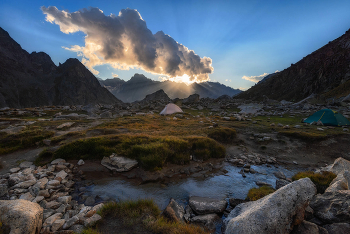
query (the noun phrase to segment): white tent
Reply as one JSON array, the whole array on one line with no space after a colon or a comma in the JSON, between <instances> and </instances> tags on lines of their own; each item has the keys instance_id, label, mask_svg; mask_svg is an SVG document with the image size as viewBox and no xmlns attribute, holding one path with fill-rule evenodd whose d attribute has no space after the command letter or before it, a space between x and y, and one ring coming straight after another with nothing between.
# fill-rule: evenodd
<instances>
[{"instance_id":1,"label":"white tent","mask_svg":"<svg viewBox=\"0 0 350 234\"><path fill-rule=\"evenodd\" d=\"M181 108L175 104L171 103L170 103L166 105L164 109L160 112L160 115L169 115L174 113L183 112Z\"/></svg>"}]
</instances>

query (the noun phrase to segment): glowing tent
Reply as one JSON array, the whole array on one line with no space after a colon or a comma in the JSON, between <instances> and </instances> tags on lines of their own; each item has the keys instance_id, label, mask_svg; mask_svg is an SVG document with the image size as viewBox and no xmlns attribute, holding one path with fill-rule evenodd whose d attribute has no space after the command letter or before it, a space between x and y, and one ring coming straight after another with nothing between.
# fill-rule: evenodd
<instances>
[{"instance_id":1,"label":"glowing tent","mask_svg":"<svg viewBox=\"0 0 350 234\"><path fill-rule=\"evenodd\" d=\"M170 103L166 105L164 109L160 112L160 115L169 115L174 113L183 112L181 108L175 104L171 103Z\"/></svg>"}]
</instances>

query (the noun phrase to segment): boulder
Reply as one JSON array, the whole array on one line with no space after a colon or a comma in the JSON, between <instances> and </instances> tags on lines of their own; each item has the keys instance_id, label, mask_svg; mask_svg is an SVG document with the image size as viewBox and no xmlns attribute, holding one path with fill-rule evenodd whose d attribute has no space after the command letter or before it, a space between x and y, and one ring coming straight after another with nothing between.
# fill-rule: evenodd
<instances>
[{"instance_id":1,"label":"boulder","mask_svg":"<svg viewBox=\"0 0 350 234\"><path fill-rule=\"evenodd\" d=\"M348 222L350 219L350 190L340 190L335 192L327 192L323 194L319 194L312 199L310 203L310 207L314 210L314 216L316 217L325 223L344 222Z\"/></svg>"},{"instance_id":2,"label":"boulder","mask_svg":"<svg viewBox=\"0 0 350 234\"><path fill-rule=\"evenodd\" d=\"M183 207L178 204L173 198L171 198L169 203L163 212L162 215L168 219L172 221L177 221L175 222L183 221L184 219L184 215L185 211Z\"/></svg>"},{"instance_id":3,"label":"boulder","mask_svg":"<svg viewBox=\"0 0 350 234\"><path fill-rule=\"evenodd\" d=\"M291 234L328 234L327 230L322 227L319 226L315 224L304 220L302 223L294 227L293 232L292 230Z\"/></svg>"},{"instance_id":4,"label":"boulder","mask_svg":"<svg viewBox=\"0 0 350 234\"><path fill-rule=\"evenodd\" d=\"M272 174L274 174L276 178L286 180L286 177L284 173L280 171L275 172Z\"/></svg>"},{"instance_id":5,"label":"boulder","mask_svg":"<svg viewBox=\"0 0 350 234\"><path fill-rule=\"evenodd\" d=\"M277 179L276 182L276 190L277 190L282 187L286 185L291 183L292 182L282 179Z\"/></svg>"},{"instance_id":6,"label":"boulder","mask_svg":"<svg viewBox=\"0 0 350 234\"><path fill-rule=\"evenodd\" d=\"M316 193L316 187L312 181L308 178L303 178L281 188L275 192L264 197L256 201L249 202L240 204L235 207L224 221L226 228L225 233L228 234L240 233L250 234L257 233L261 234L278 233L288 233L293 230L293 226L299 224L303 221L305 209L307 207L310 200Z\"/></svg>"},{"instance_id":7,"label":"boulder","mask_svg":"<svg viewBox=\"0 0 350 234\"><path fill-rule=\"evenodd\" d=\"M101 166L102 165L106 167L110 170L119 172L123 172L128 171L137 166L138 162L135 160L124 157L121 157L114 154L112 154L112 155L108 157L104 157L101 162Z\"/></svg>"},{"instance_id":8,"label":"boulder","mask_svg":"<svg viewBox=\"0 0 350 234\"><path fill-rule=\"evenodd\" d=\"M345 170L346 170L350 171L350 161L347 160L341 157L340 157L336 159L333 164L330 165L325 168L328 171L330 171L338 175L340 173Z\"/></svg>"},{"instance_id":9,"label":"boulder","mask_svg":"<svg viewBox=\"0 0 350 234\"><path fill-rule=\"evenodd\" d=\"M196 196L193 196L189 198L189 204L192 209L195 213L199 215L217 213L222 213L226 208L228 204L226 200L209 198L200 197Z\"/></svg>"},{"instance_id":10,"label":"boulder","mask_svg":"<svg viewBox=\"0 0 350 234\"><path fill-rule=\"evenodd\" d=\"M347 190L349 189L350 181L350 172L346 170L341 172L340 172L335 179L331 182L329 186L325 191L326 192L335 192L339 190Z\"/></svg>"},{"instance_id":11,"label":"boulder","mask_svg":"<svg viewBox=\"0 0 350 234\"><path fill-rule=\"evenodd\" d=\"M0 219L4 225L9 226L11 231L10 233L17 233L36 234L41 230L43 217L43 209L37 203L33 203L25 200L14 200L10 201L6 200L0 200Z\"/></svg>"},{"instance_id":12,"label":"boulder","mask_svg":"<svg viewBox=\"0 0 350 234\"><path fill-rule=\"evenodd\" d=\"M350 224L348 223L334 223L332 224L324 225L324 227L328 232L328 234L333 234L350 233Z\"/></svg>"},{"instance_id":13,"label":"boulder","mask_svg":"<svg viewBox=\"0 0 350 234\"><path fill-rule=\"evenodd\" d=\"M216 214L205 214L207 215L202 215L196 216L191 219L191 223L197 224L205 227L210 230L215 230L217 224L221 223L222 221L220 217Z\"/></svg>"}]
</instances>

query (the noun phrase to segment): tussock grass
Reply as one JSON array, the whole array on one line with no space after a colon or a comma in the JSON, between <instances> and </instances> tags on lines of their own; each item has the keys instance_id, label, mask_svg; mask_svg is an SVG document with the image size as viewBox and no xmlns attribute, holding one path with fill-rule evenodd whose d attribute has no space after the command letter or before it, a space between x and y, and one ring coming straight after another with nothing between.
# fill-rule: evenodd
<instances>
[{"instance_id":1,"label":"tussock grass","mask_svg":"<svg viewBox=\"0 0 350 234\"><path fill-rule=\"evenodd\" d=\"M196 136L188 137L160 136L138 135L126 135L116 135L100 137L82 139L74 141L63 146L53 153L53 158L76 159L101 159L105 156L108 156L115 153L137 160L144 169L153 171L161 169L166 162L177 164L188 164L190 160L190 155L194 155L197 159L206 160L210 158L223 158L225 155L225 147L210 138ZM37 163L40 163L40 160L51 156L45 152L45 154L39 156Z\"/></svg>"},{"instance_id":2,"label":"tussock grass","mask_svg":"<svg viewBox=\"0 0 350 234\"><path fill-rule=\"evenodd\" d=\"M255 201L268 195L274 192L275 190L269 186L268 186L265 185L258 188L253 188L248 191L248 194L246 200L251 201Z\"/></svg>"},{"instance_id":3,"label":"tussock grass","mask_svg":"<svg viewBox=\"0 0 350 234\"><path fill-rule=\"evenodd\" d=\"M298 180L302 178L306 178L306 177L310 178L312 182L316 185L317 191L317 193L324 193L326 189L327 189L334 178L336 178L336 175L332 172L325 171L321 173L317 173L310 171L306 171L304 172L300 172L294 175L292 178L293 181Z\"/></svg>"},{"instance_id":4,"label":"tussock grass","mask_svg":"<svg viewBox=\"0 0 350 234\"><path fill-rule=\"evenodd\" d=\"M290 137L296 138L304 141L311 142L323 140L327 139L327 134L319 131L317 132L311 132L300 130L287 130L285 131L281 131L280 134L283 135Z\"/></svg>"},{"instance_id":5,"label":"tussock grass","mask_svg":"<svg viewBox=\"0 0 350 234\"><path fill-rule=\"evenodd\" d=\"M214 128L210 130L209 129L208 136L209 137L219 142L224 143L232 143L236 137L236 133L235 129L225 127L222 127L218 128Z\"/></svg>"},{"instance_id":6,"label":"tussock grass","mask_svg":"<svg viewBox=\"0 0 350 234\"><path fill-rule=\"evenodd\" d=\"M163 234L208 234L203 228L196 226L180 222L171 222L161 216L161 212L153 200L147 199L141 199L134 201L129 200L118 202L111 202L104 204L102 208L97 212L103 217L102 221L96 227L96 231L102 230L107 231L104 226L104 220L107 218L109 223L114 221L117 223L119 232L128 231L125 233L140 233L137 231L142 230L146 233ZM85 234L94 234L94 232L89 232Z\"/></svg>"},{"instance_id":7,"label":"tussock grass","mask_svg":"<svg viewBox=\"0 0 350 234\"><path fill-rule=\"evenodd\" d=\"M44 139L49 138L54 134L53 132L39 129L34 129L32 130L26 130L16 134L9 134L1 132L0 135L0 155L10 153L20 149L30 148L31 147L36 146L37 142L40 145Z\"/></svg>"}]
</instances>

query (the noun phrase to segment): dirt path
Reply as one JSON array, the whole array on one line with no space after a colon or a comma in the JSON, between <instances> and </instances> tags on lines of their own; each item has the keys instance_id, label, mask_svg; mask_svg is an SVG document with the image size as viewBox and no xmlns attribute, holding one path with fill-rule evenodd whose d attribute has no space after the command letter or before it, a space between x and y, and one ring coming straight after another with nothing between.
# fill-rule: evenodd
<instances>
[{"instance_id":1,"label":"dirt path","mask_svg":"<svg viewBox=\"0 0 350 234\"><path fill-rule=\"evenodd\" d=\"M42 147L41 148L29 149L21 151L19 151L5 155L0 155L0 161L3 167L4 168L0 169L0 174L3 174L8 172L9 170L10 169L18 166L20 162L27 161L31 161L33 162L41 151L45 148Z\"/></svg>"}]
</instances>

